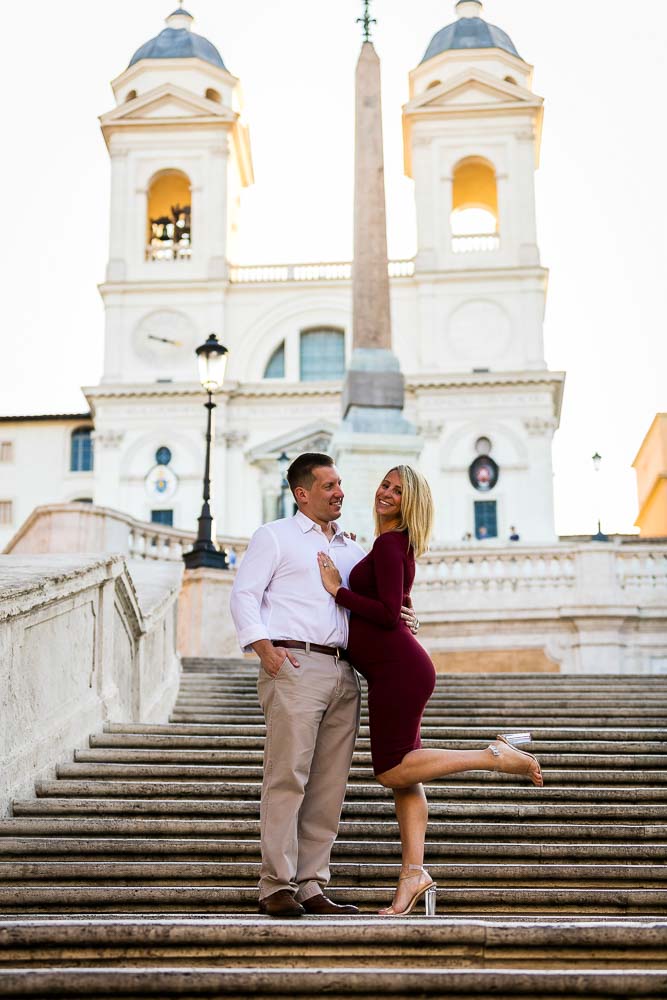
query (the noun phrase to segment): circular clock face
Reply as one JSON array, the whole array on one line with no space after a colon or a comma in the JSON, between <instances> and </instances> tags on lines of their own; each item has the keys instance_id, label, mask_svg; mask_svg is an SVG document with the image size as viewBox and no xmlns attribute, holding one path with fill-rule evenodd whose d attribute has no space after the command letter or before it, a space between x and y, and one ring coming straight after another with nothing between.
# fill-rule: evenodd
<instances>
[{"instance_id":1,"label":"circular clock face","mask_svg":"<svg viewBox=\"0 0 667 1000\"><path fill-rule=\"evenodd\" d=\"M188 357L192 358L193 379L196 374L196 365L194 357L194 328L188 317L181 313L169 310L158 310L143 318L134 332L134 346L137 353L143 360L160 369L168 369L180 364Z\"/></svg>"}]
</instances>

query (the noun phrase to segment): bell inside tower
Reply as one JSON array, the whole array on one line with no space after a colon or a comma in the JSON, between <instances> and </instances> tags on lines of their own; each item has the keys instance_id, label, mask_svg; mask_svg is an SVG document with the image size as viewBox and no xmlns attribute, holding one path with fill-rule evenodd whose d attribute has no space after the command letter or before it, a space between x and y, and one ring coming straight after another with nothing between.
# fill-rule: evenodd
<instances>
[{"instance_id":1,"label":"bell inside tower","mask_svg":"<svg viewBox=\"0 0 667 1000\"><path fill-rule=\"evenodd\" d=\"M189 259L191 255L191 186L189 178L183 172L175 170L164 171L153 177L148 189L147 230L147 242L146 259L151 260L176 260Z\"/></svg>"}]
</instances>

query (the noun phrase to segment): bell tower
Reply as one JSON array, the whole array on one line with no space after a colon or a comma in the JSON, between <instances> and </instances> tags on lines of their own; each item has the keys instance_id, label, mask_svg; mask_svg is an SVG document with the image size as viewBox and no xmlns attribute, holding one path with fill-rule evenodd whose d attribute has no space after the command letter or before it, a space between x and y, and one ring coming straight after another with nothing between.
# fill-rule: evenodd
<instances>
[{"instance_id":1,"label":"bell tower","mask_svg":"<svg viewBox=\"0 0 667 1000\"><path fill-rule=\"evenodd\" d=\"M193 17L180 6L167 18L164 30L136 50L127 68L111 83L117 106L100 119L111 162L111 216L109 257L106 278L101 288L106 314L105 355L103 383L193 381L193 350L212 330L220 335L227 278L227 260L234 255L239 222L240 191L253 180L249 135L241 120L242 97L239 81L228 71L215 45L192 31Z\"/></svg>"},{"instance_id":2,"label":"bell tower","mask_svg":"<svg viewBox=\"0 0 667 1000\"><path fill-rule=\"evenodd\" d=\"M543 329L548 274L541 265L537 236L534 175L539 163L544 100L532 90L533 69L521 56L507 33L484 19L481 0L458 0L455 21L434 34L420 64L409 75L409 101L403 108L405 173L414 180L418 245L415 266L419 313L417 349L422 372L435 372L451 386L444 401L445 418L433 475L440 478L448 499L437 534L451 543L466 537L506 539L520 532L522 541L543 542L555 539L551 451L552 436L558 424L564 375L546 370Z\"/></svg>"}]
</instances>

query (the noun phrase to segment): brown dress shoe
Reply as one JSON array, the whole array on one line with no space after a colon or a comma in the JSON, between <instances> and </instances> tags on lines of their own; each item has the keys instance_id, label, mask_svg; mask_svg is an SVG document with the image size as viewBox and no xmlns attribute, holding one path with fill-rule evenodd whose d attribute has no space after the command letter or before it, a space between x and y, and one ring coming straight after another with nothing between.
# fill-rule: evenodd
<instances>
[{"instance_id":1,"label":"brown dress shoe","mask_svg":"<svg viewBox=\"0 0 667 1000\"><path fill-rule=\"evenodd\" d=\"M294 897L290 891L283 889L275 892L259 900L259 912L273 917L292 918L301 917L304 913L304 907L294 899Z\"/></svg>"},{"instance_id":2,"label":"brown dress shoe","mask_svg":"<svg viewBox=\"0 0 667 1000\"><path fill-rule=\"evenodd\" d=\"M360 912L358 908L352 904L342 905L337 904L321 893L319 893L303 901L302 905L307 914L318 915L346 915L357 914Z\"/></svg>"}]
</instances>

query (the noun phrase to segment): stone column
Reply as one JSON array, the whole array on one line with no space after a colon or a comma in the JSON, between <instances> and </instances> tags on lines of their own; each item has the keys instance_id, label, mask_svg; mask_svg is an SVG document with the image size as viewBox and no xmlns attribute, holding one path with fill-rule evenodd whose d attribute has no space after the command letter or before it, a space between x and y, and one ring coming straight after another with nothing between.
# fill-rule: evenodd
<instances>
[{"instance_id":1,"label":"stone column","mask_svg":"<svg viewBox=\"0 0 667 1000\"><path fill-rule=\"evenodd\" d=\"M357 66L356 87L353 307L353 351L343 390L342 423L332 442L332 450L344 481L345 499L345 523L363 540L372 540L372 497L381 477L394 465L416 461L422 444L413 427L403 418L404 382L398 360L392 351L391 320L388 269L381 104L380 62L371 41L364 41Z\"/></svg>"}]
</instances>

